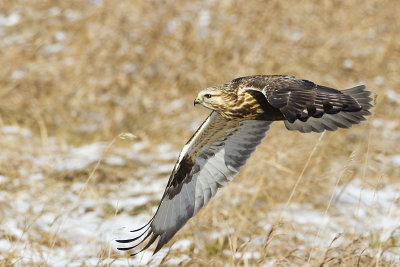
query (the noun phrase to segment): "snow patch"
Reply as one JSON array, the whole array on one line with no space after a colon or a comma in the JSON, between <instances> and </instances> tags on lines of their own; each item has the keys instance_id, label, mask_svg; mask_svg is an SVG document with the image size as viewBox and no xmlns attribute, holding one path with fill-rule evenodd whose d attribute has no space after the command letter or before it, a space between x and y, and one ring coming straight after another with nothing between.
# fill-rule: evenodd
<instances>
[{"instance_id":1,"label":"snow patch","mask_svg":"<svg viewBox=\"0 0 400 267\"><path fill-rule=\"evenodd\" d=\"M125 159L119 156L113 155L109 155L111 156L107 156L104 161L105 161L106 164L118 166L122 166L126 165L126 163Z\"/></svg>"},{"instance_id":2,"label":"snow patch","mask_svg":"<svg viewBox=\"0 0 400 267\"><path fill-rule=\"evenodd\" d=\"M373 233L379 236L379 240L386 240L390 237L392 232L400 225L400 204L398 200L400 196L400 184L392 184L380 189L372 189L364 188L362 182L356 179L346 185L338 186L335 190L334 201L336 209L332 208L325 216L325 210L318 210L309 205L294 203L290 205L285 211L278 210L270 212L267 216L269 218L274 217L278 219L282 211L283 221L291 223L296 232L290 233L303 240L307 243L316 246L326 246L338 233L350 233L363 236ZM318 239L316 239L317 229L321 229Z\"/></svg>"},{"instance_id":3,"label":"snow patch","mask_svg":"<svg viewBox=\"0 0 400 267\"><path fill-rule=\"evenodd\" d=\"M7 27L13 26L19 23L20 19L20 16L18 14L14 13L11 14L7 16L2 14L0 14L0 26Z\"/></svg>"},{"instance_id":4,"label":"snow patch","mask_svg":"<svg viewBox=\"0 0 400 267\"><path fill-rule=\"evenodd\" d=\"M32 159L33 162L41 166L46 165L50 165L54 170L59 171L74 170L78 170L83 169L89 165L100 160L107 145L105 142L101 142L79 147L70 147L67 152L63 155L56 154L52 155L45 155L35 159Z\"/></svg>"},{"instance_id":5,"label":"snow patch","mask_svg":"<svg viewBox=\"0 0 400 267\"><path fill-rule=\"evenodd\" d=\"M25 76L26 71L21 69L17 70L16 70L12 72L11 77L12 79L17 80L24 78Z\"/></svg>"},{"instance_id":6,"label":"snow patch","mask_svg":"<svg viewBox=\"0 0 400 267\"><path fill-rule=\"evenodd\" d=\"M190 260L189 256L188 256L184 254L183 253L180 257L176 257L168 259L167 262L169 265L173 266L177 266L183 262L189 260Z\"/></svg>"},{"instance_id":7,"label":"snow patch","mask_svg":"<svg viewBox=\"0 0 400 267\"><path fill-rule=\"evenodd\" d=\"M187 239L182 239L177 241L173 244L172 249L176 250L185 251L189 248L192 243L192 241Z\"/></svg>"},{"instance_id":8,"label":"snow patch","mask_svg":"<svg viewBox=\"0 0 400 267\"><path fill-rule=\"evenodd\" d=\"M6 125L2 127L1 131L3 134L10 135L20 135L26 137L30 137L32 134L30 130L29 129L17 126L10 125Z\"/></svg>"},{"instance_id":9,"label":"snow patch","mask_svg":"<svg viewBox=\"0 0 400 267\"><path fill-rule=\"evenodd\" d=\"M389 100L390 101L395 103L400 104L400 93L398 93L395 91L391 89L387 90L386 91L386 95Z\"/></svg>"},{"instance_id":10,"label":"snow patch","mask_svg":"<svg viewBox=\"0 0 400 267\"><path fill-rule=\"evenodd\" d=\"M199 34L200 37L204 39L205 38L208 36L209 28L209 26L211 22L211 15L210 11L206 9L201 9L198 14L198 18L196 26L198 30Z\"/></svg>"},{"instance_id":11,"label":"snow patch","mask_svg":"<svg viewBox=\"0 0 400 267\"><path fill-rule=\"evenodd\" d=\"M393 155L391 158L391 163L395 166L400 166L400 154L396 155Z\"/></svg>"},{"instance_id":12,"label":"snow patch","mask_svg":"<svg viewBox=\"0 0 400 267\"><path fill-rule=\"evenodd\" d=\"M346 59L343 63L343 67L347 69L352 69L354 65L354 64L353 60L349 59Z\"/></svg>"}]
</instances>

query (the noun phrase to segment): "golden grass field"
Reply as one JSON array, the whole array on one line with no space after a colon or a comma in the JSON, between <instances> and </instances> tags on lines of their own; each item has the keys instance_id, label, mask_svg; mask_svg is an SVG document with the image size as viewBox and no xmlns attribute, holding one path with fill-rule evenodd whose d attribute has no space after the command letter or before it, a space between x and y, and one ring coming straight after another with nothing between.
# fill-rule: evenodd
<instances>
[{"instance_id":1,"label":"golden grass field","mask_svg":"<svg viewBox=\"0 0 400 267\"><path fill-rule=\"evenodd\" d=\"M139 265L228 266L400 266L400 2L395 0L301 1L163 1L113 0L29 1L0 1L0 266L135 266ZM282 122L273 123L267 136L237 177L225 188L152 259L149 252L134 258L116 249L115 239L131 237L129 231L151 218L181 148L209 113L204 107L193 107L193 100L201 89L240 77L255 74L289 74L340 90L364 83L375 95L375 107L367 121L350 129L320 134L305 134L287 131ZM117 137L124 132L133 133L137 138L124 140Z\"/></svg>"}]
</instances>

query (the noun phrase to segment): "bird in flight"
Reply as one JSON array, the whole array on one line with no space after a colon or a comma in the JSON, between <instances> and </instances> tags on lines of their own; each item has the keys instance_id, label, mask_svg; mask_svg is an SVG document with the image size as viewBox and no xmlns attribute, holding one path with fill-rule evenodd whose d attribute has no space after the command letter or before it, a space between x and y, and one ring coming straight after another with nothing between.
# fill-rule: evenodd
<instances>
[{"instance_id":1,"label":"bird in flight","mask_svg":"<svg viewBox=\"0 0 400 267\"><path fill-rule=\"evenodd\" d=\"M372 114L368 110L372 108L370 93L363 85L340 91L335 89L319 85L307 80L298 79L292 76L276 75L257 75L238 78L224 84L207 88L200 92L194 102L212 110L210 114L186 144L183 148L174 167L155 215L143 227L130 231L135 233L135 237L124 240L116 240L120 243L133 244L128 247L117 248L121 250L130 250L147 241L144 247L136 253L130 254L133 256L145 250L158 239L154 254L158 252L185 224L188 220L196 215L209 201L216 193L219 188L224 186L231 181L264 137L266 132L273 121L283 121L288 130L295 130L306 133L311 132L335 131L339 128L348 128L365 120L364 116Z\"/></svg>"}]
</instances>

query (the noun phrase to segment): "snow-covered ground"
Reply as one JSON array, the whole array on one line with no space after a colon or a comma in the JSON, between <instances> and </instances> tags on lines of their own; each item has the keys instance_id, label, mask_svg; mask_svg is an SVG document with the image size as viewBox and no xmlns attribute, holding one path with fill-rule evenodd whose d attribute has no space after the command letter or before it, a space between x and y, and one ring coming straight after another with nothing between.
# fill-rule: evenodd
<instances>
[{"instance_id":1,"label":"snow-covered ground","mask_svg":"<svg viewBox=\"0 0 400 267\"><path fill-rule=\"evenodd\" d=\"M145 224L151 215L147 213L131 216L126 213L151 201L157 201L161 197L168 178L165 173L170 171L174 165L168 164L161 164L157 166L157 162L143 170L135 170L139 173L147 173L145 179L132 179L123 185L117 184L111 189L109 194L102 196L92 193L90 188L92 183L90 175L84 180L74 182L67 186L52 186L49 191L49 178L42 170L52 173L84 170L90 166L94 169L97 163L113 166L124 166L128 160L136 159L148 160L151 155L140 151L146 144L136 143L127 146L124 159L121 155L105 154L108 144L101 142L78 147L57 147L51 139L47 150L36 154L28 149L19 154L20 158L28 162L29 169L20 168L20 177L12 179L4 175L0 175L0 185L11 190L0 190L1 219L0 232L0 260L10 253L15 253L20 264L46 263L51 266L80 266L84 263L90 266L99 264L99 254L101 250L106 250L112 253L116 253L117 244L114 240L128 237L130 230ZM25 143L32 134L28 129L11 126L6 126L1 129L4 138L14 142ZM141 257L131 258L122 261L111 258L102 259L101 264L112 263L113 266L126 265L129 260L130 265L147 264L151 257L151 252L145 252ZM177 156L177 152L168 150L169 146L163 145L156 148L154 157L163 159ZM166 253L166 248L150 260L155 264L161 260ZM106 209L112 210L114 214L106 214ZM7 154L0 154L3 159L7 158ZM44 237L50 239L40 244ZM33 247L32 240L38 241ZM119 209L125 211L117 215ZM57 245L58 241L66 244ZM177 263L179 259L171 259Z\"/></svg>"},{"instance_id":2,"label":"snow-covered ground","mask_svg":"<svg viewBox=\"0 0 400 267\"><path fill-rule=\"evenodd\" d=\"M152 258L151 249L134 258L124 257L115 258L117 244L114 239L129 238L129 231L146 223L152 214L145 212L141 212L130 215L135 209L151 202L154 213L156 205L162 194L178 151L173 151L169 145L160 145L145 153L146 142L128 142L125 149L120 148L110 151L110 144L100 142L78 147L57 146L51 138L45 151L36 152L28 146L33 141L31 132L27 129L10 126L6 126L1 129L2 139L27 145L18 155L26 164L19 169L19 177L12 178L0 174L0 204L1 208L0 243L0 260L10 254L22 265L45 263L51 266L61 266L102 265L123 266L128 264L135 266L140 264L157 266L170 248L164 248ZM284 202L266 214L266 221L260 222L259 226L267 230L280 218L284 223L292 225L293 231L284 234L295 236L311 247L327 247L332 240L340 234L351 234L363 236L371 236L382 241L399 234L400 216L400 183L392 184L373 190L364 187L361 179L355 179L349 183L333 189L332 206L326 211L315 208L311 205L293 203L285 208ZM57 173L90 170L104 166L115 168L127 165L132 160L147 163L133 171L132 178L120 183L107 183L108 189L106 195L99 195L94 188L98 186L89 173L83 179L64 184L60 182L55 185L48 176ZM192 240L177 240L171 249L184 251L190 246ZM234 256L246 259L257 259L262 256L256 251L247 251L243 255L239 252ZM168 262L174 266L188 257L182 256L176 258L170 257ZM398 155L386 159L394 167L399 165ZM250 241L259 246L264 242L265 236L259 236ZM385 253L384 257L400 260L400 253ZM0 158L5 160L8 155L0 152ZM214 236L226 235L230 233L219 233Z\"/></svg>"},{"instance_id":3,"label":"snow-covered ground","mask_svg":"<svg viewBox=\"0 0 400 267\"><path fill-rule=\"evenodd\" d=\"M294 227L296 236L315 247L327 247L336 236L343 234L367 237L374 235L380 241L384 241L388 239L393 235L398 235L400 230L400 183L396 184L392 184L376 190L364 188L362 181L357 179L347 184L335 188L334 193L332 206L330 210L318 210L309 205L292 203L286 210L283 205L280 209L271 212L267 215L275 218L282 216L284 222L290 222ZM400 253L396 256L400 261ZM267 224L266 229L270 229Z\"/></svg>"}]
</instances>

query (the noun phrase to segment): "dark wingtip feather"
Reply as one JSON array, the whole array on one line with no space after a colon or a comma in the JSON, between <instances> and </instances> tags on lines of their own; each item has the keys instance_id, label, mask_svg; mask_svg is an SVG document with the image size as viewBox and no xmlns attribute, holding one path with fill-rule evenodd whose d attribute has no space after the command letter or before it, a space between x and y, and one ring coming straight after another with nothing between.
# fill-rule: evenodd
<instances>
[{"instance_id":1,"label":"dark wingtip feather","mask_svg":"<svg viewBox=\"0 0 400 267\"><path fill-rule=\"evenodd\" d=\"M115 240L116 242L121 243L130 243L135 241L142 237L145 233L147 235L146 236L136 244L132 246L128 247L118 247L117 249L121 251L125 251L133 249L144 243L147 240L148 240L145 246L143 248L136 252L132 254L129 255L131 256L135 256L145 250L153 244L159 235L153 232L151 227L149 226L143 233L138 236L134 238L130 239ZM154 255L160 249L159 246L160 242L153 254ZM150 236L150 240L147 239L149 238ZM139 229L143 229L143 226L142 228Z\"/></svg>"},{"instance_id":2,"label":"dark wingtip feather","mask_svg":"<svg viewBox=\"0 0 400 267\"><path fill-rule=\"evenodd\" d=\"M135 232L139 231L143 229L150 224L153 220L154 216L153 217L153 218L148 221L150 222L148 222L143 226L137 229L129 231L131 232Z\"/></svg>"},{"instance_id":3,"label":"dark wingtip feather","mask_svg":"<svg viewBox=\"0 0 400 267\"><path fill-rule=\"evenodd\" d=\"M121 251L124 251L132 249L136 247L137 246L132 246L130 247L125 247L127 248L121 247L116 248Z\"/></svg>"},{"instance_id":4,"label":"dark wingtip feather","mask_svg":"<svg viewBox=\"0 0 400 267\"><path fill-rule=\"evenodd\" d=\"M136 248L138 246L144 242L144 241L147 237L140 242L130 247L125 248L121 247L117 248L118 250L122 250L124 251ZM150 236L150 233L149 234Z\"/></svg>"},{"instance_id":5,"label":"dark wingtip feather","mask_svg":"<svg viewBox=\"0 0 400 267\"><path fill-rule=\"evenodd\" d=\"M135 241L144 235L148 230L147 228L143 233L136 237L131 239L120 240L116 240L116 242L123 243L130 243Z\"/></svg>"},{"instance_id":6,"label":"dark wingtip feather","mask_svg":"<svg viewBox=\"0 0 400 267\"><path fill-rule=\"evenodd\" d=\"M124 251L136 248L138 246L147 240L149 237L153 232L151 231L151 227L148 227L143 233L136 237L131 239L121 240L115 240L116 242L121 243L130 243L135 241L142 237L145 233L147 235L140 241L136 244L132 246L128 247L119 247L116 249Z\"/></svg>"},{"instance_id":7,"label":"dark wingtip feather","mask_svg":"<svg viewBox=\"0 0 400 267\"><path fill-rule=\"evenodd\" d=\"M116 242L121 243L129 243L134 241L138 238L135 238L131 239L119 240L115 240Z\"/></svg>"},{"instance_id":8,"label":"dark wingtip feather","mask_svg":"<svg viewBox=\"0 0 400 267\"><path fill-rule=\"evenodd\" d=\"M153 233L153 235L152 235L150 240L148 242L145 247L144 247L139 251L129 255L131 256L132 256L132 257L137 255L138 254L142 252L152 245L159 235ZM149 232L149 234L151 233L153 232ZM147 240L148 235L146 238ZM154 251L153 256L155 253Z\"/></svg>"},{"instance_id":9,"label":"dark wingtip feather","mask_svg":"<svg viewBox=\"0 0 400 267\"><path fill-rule=\"evenodd\" d=\"M153 255L157 253L163 246L163 245L167 243L164 239L165 238L160 238L160 240L159 240L157 245L153 253Z\"/></svg>"}]
</instances>

